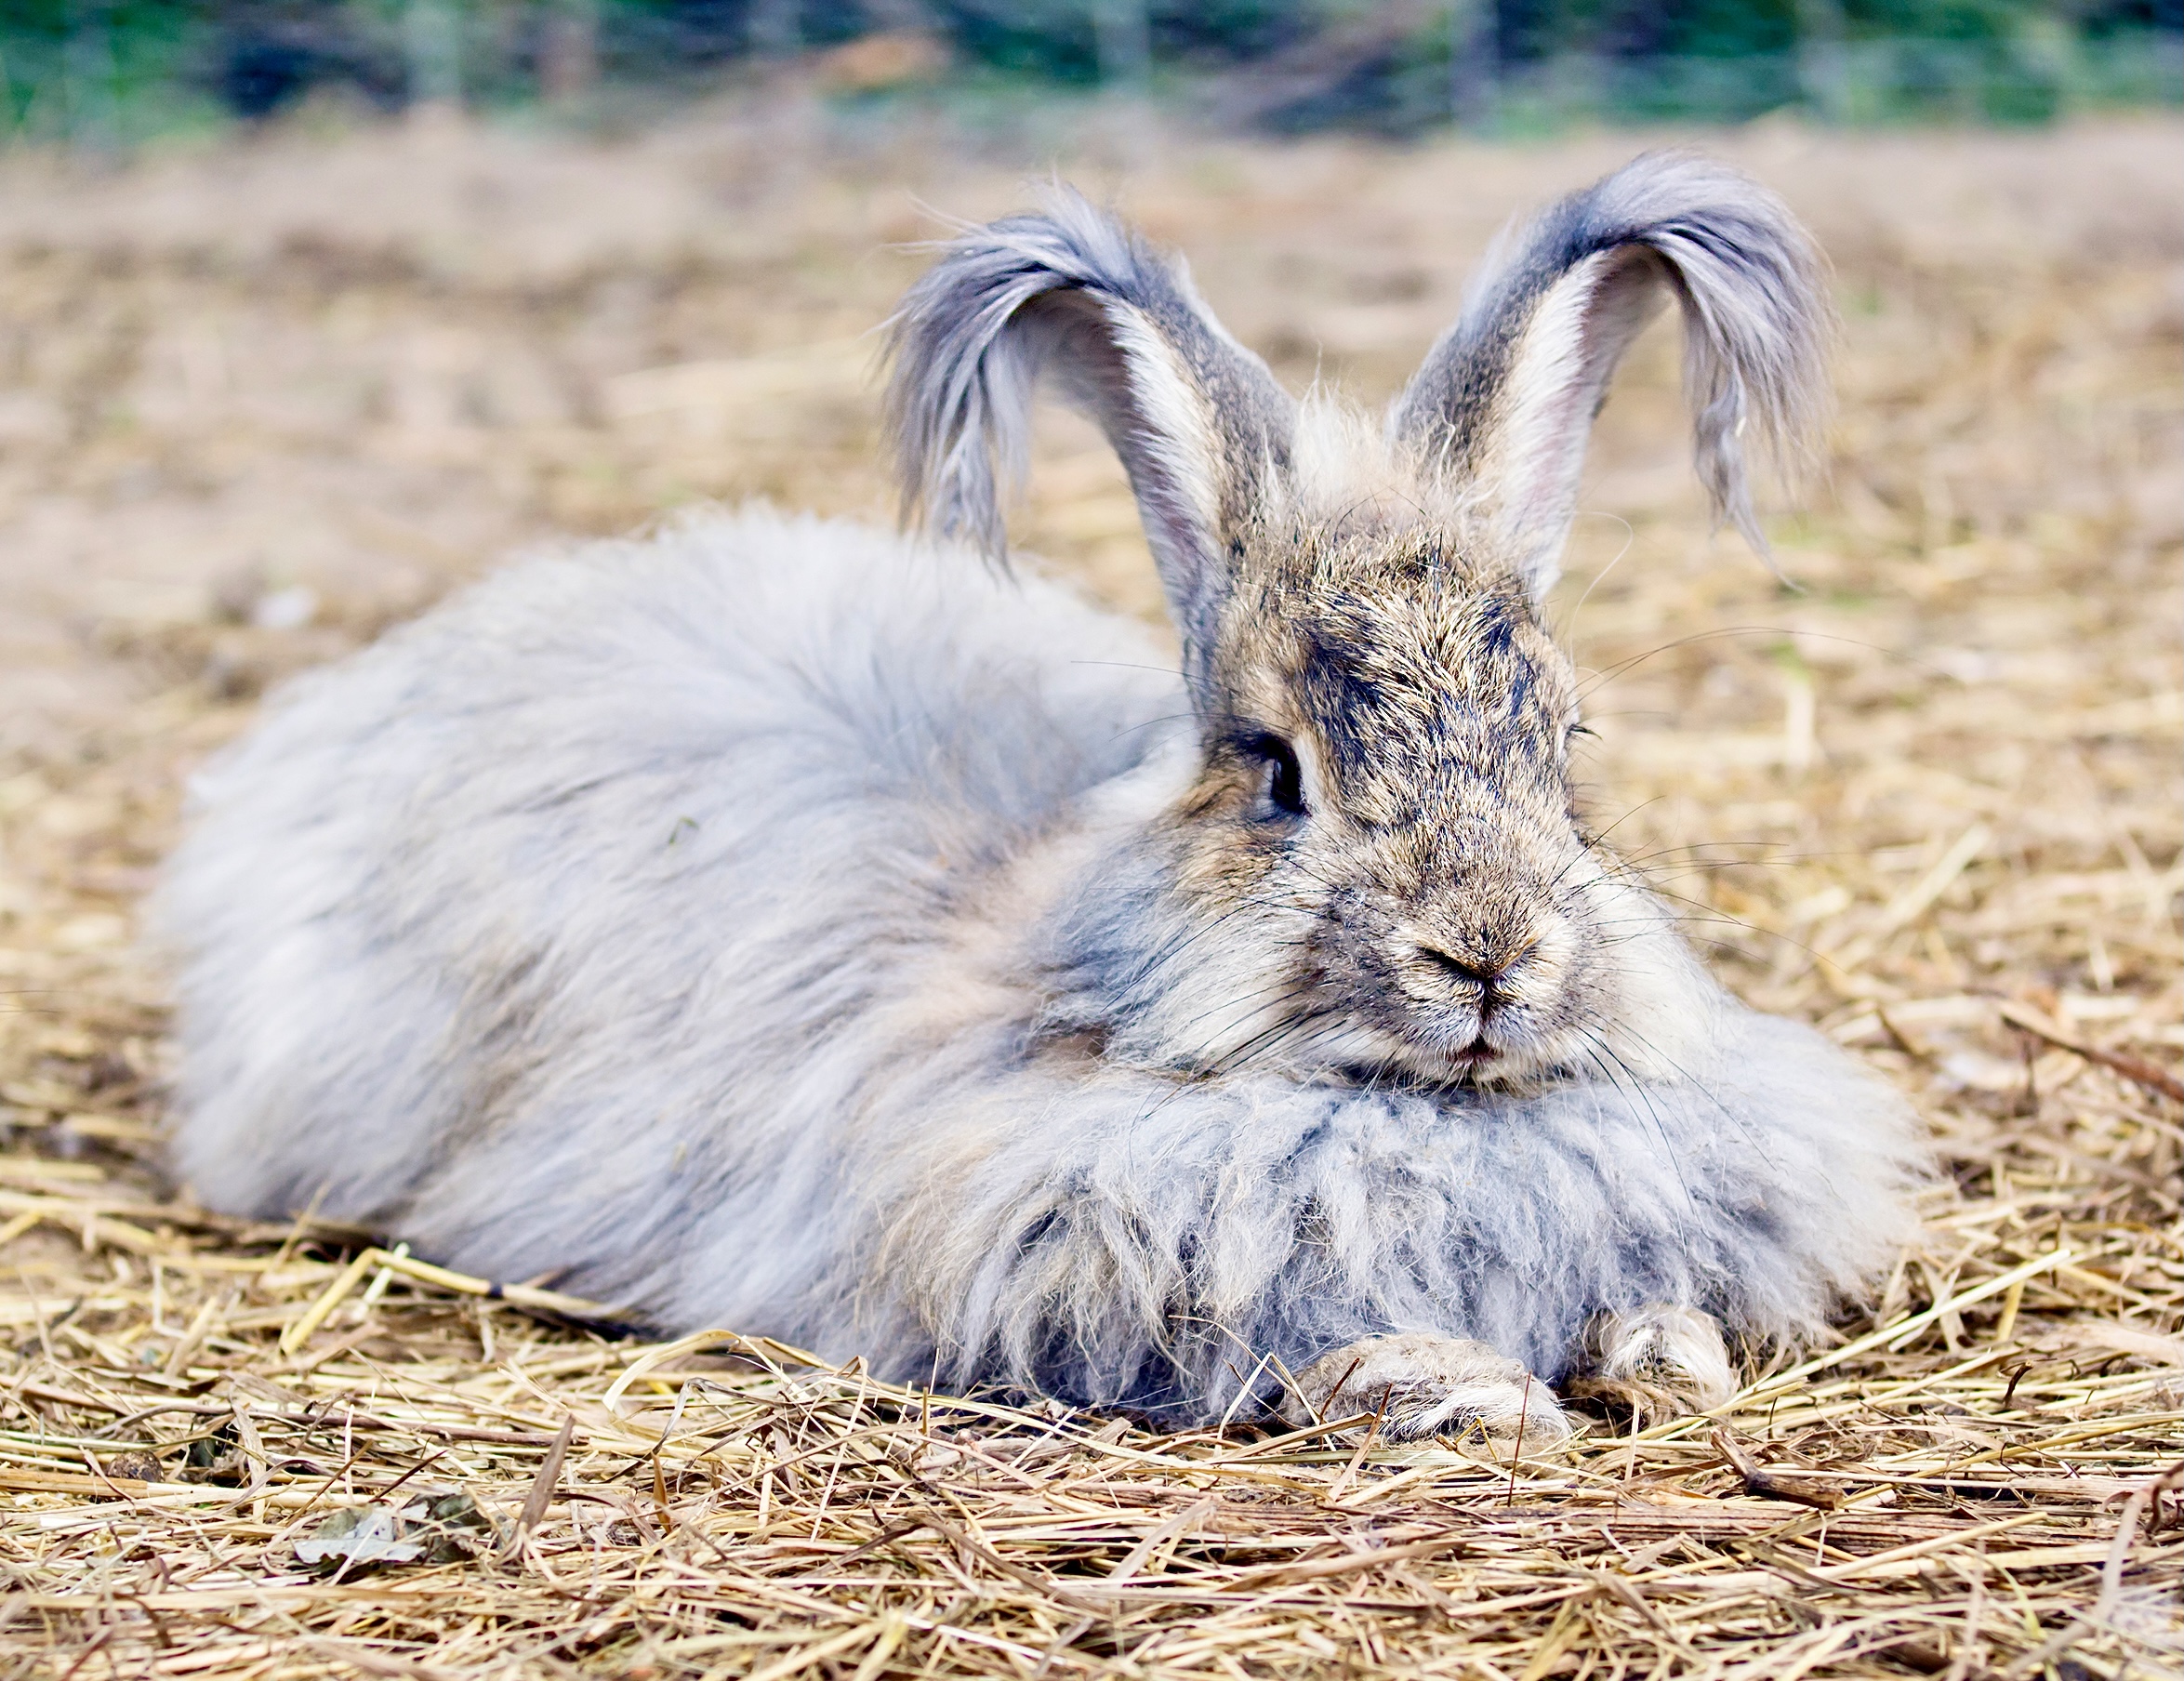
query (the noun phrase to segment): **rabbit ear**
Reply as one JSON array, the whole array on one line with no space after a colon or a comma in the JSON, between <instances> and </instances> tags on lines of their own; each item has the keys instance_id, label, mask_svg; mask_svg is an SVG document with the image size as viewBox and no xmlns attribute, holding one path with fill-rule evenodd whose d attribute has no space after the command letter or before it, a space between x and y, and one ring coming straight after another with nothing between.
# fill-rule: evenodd
<instances>
[{"instance_id":1,"label":"rabbit ear","mask_svg":"<svg viewBox=\"0 0 2184 1681\"><path fill-rule=\"evenodd\" d=\"M1003 563L1007 547L997 478L1021 478L1027 455L1030 394L1041 371L1054 375L1064 395L1100 424L1126 468L1185 653L1185 671L1200 682L1230 577L1230 547L1269 476L1286 469L1295 408L1264 364L1227 335L1197 298L1185 275L1156 256L1138 237L1070 191L1055 189L1041 214L1014 217L967 232L944 246L941 261L911 289L891 324L889 407L907 516L919 516L943 534L966 537Z\"/></svg>"},{"instance_id":2,"label":"rabbit ear","mask_svg":"<svg viewBox=\"0 0 2184 1681\"><path fill-rule=\"evenodd\" d=\"M1825 358L1833 325L1820 261L1808 237L1779 198L1741 174L1696 156L1652 153L1560 202L1498 245L1458 322L1436 345L1389 416L1391 434L1484 517L1489 534L1538 596L1556 577L1589 433L1614 369L1634 337L1672 295L1685 317L1685 393L1693 412L1695 464L1719 520L1730 521L1763 557L1768 553L1751 504L1743 449L1755 442L1788 479L1806 466L1825 409Z\"/></svg>"}]
</instances>

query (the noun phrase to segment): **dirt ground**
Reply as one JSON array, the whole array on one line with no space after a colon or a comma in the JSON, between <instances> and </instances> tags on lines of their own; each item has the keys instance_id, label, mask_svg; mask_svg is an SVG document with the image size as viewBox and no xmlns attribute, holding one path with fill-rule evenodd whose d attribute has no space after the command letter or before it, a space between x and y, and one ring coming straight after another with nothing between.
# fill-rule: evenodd
<instances>
[{"instance_id":1,"label":"dirt ground","mask_svg":"<svg viewBox=\"0 0 2184 1681\"><path fill-rule=\"evenodd\" d=\"M0 1660L76 1673L427 1674L499 1667L769 1674L1101 1669L1433 1669L1531 1681L1639 1663L1711 1673L2117 1674L2184 1669L2177 1528L2136 1481L2184 1453L2184 1102L2180 625L2184 625L2184 124L2162 117L2028 133L1591 135L1527 149L1219 142L1124 123L982 141L782 99L612 140L443 126L268 138L99 170L46 155L0 156L0 1370L11 1398L0 1426L0 1546L16 1586L0 1603ZM288 1335L350 1252L199 1217L156 1173L165 1052L161 971L135 933L191 767L246 725L266 685L364 641L509 554L747 497L884 519L869 336L948 217L996 214L1058 170L1185 250L1212 306L1286 377L1384 397L1456 311L1465 272L1502 221L1655 144L1688 139L1750 169L1789 196L1833 258L1844 323L1826 484L1770 520L1786 589L1732 536L1710 537L1688 470L1672 334L1645 341L1605 413L1557 615L1591 674L1593 809L1748 999L1817 1022L1906 1088L1933 1123L1944 1161L1929 1239L1846 1336L1898 1324L1856 1382L1940 1385L1910 1439L1909 1407L1826 1414L1838 1436L1794 1449L1807 1465L1974 1465L2045 1479L2050 1562L1886 1578L1925 1595L1899 1637L1781 1607L1729 1616L1706 1595L1530 1600L1467 1631L1417 1608L1467 1589L1447 1559L1397 1570L1318 1651L1301 1621L1210 1644L1162 1610L1039 1623L1025 1554L949 1552L951 1580L859 1646L815 1607L909 1603L819 1592L735 1624L790 1635L735 1648L667 1542L602 1540L568 1506L566 1546L621 1552L658 1610L595 1628L565 1607L373 1624L338 1593L314 1600L291 1552L313 1476L263 1454L238 1505L176 1529L141 1487L181 1477L179 1429L118 1430L143 1397L246 1418L321 1384L400 1388L390 1370L483 1396L468 1428L550 1433L560 1407L586 1423L569 1475L636 1489L597 1393L632 1353L525 1322L482 1342L428 1278L385 1271L311 1341ZM1141 614L1158 601L1121 475L1092 431L1058 412L1045 427L1019 527L1024 545ZM1761 1506L1701 1435L1663 1436L1680 1500ZM542 1433L463 1485L512 1509L538 1467ZM761 1477L758 1520L716 1488L692 1536L768 1534ZM1303 1496L1312 1512L1341 1511L1344 1449ZM1164 1517L1151 1495L1111 1535L1122 1558ZM1172 1563L1187 1522L1130 1568ZM1478 1491L1451 1467L1441 1510Z\"/></svg>"}]
</instances>

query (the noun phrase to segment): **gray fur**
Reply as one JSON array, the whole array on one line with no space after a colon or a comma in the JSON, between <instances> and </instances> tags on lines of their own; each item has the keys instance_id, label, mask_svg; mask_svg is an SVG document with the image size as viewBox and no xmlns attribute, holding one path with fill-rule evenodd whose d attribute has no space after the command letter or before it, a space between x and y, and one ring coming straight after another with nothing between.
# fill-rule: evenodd
<instances>
[{"instance_id":1,"label":"gray fur","mask_svg":"<svg viewBox=\"0 0 2184 1681\"><path fill-rule=\"evenodd\" d=\"M1037 576L1004 578L969 549L754 510L511 569L274 700L257 731L204 774L159 911L181 971L179 1169L215 1207L278 1216L309 1205L397 1234L434 1259L501 1279L539 1275L675 1330L713 1323L774 1334L902 1379L992 1380L1197 1419L1346 1343L1394 1330L1476 1338L1553 1379L1580 1362L1590 1319L1690 1308L1757 1338L1804 1336L1891 1258L1920 1149L1901 1101L1814 1032L1746 1011L1704 976L1659 906L1571 821L1564 742L1574 690L1506 555L1423 483L1392 512L1326 514L1329 468L1278 460L1260 419L1227 414L1216 430L1272 466L1235 518L1195 680L1170 675L1142 632ZM948 298L986 318L961 271L914 295L902 390L957 396L897 401L914 475L989 421L949 336ZM1295 744L1301 810L1268 809L1272 732ZM976 500L976 464L938 474Z\"/></svg>"},{"instance_id":2,"label":"gray fur","mask_svg":"<svg viewBox=\"0 0 2184 1681\"><path fill-rule=\"evenodd\" d=\"M944 536L964 536L999 561L1007 553L998 479L1020 480L1027 457L1031 393L1041 373L1103 429L1129 475L1192 672L1211 642L1231 536L1244 523L1265 477L1285 465L1295 407L1260 359L1236 342L1205 310L1182 270L1162 260L1135 234L1067 189L1049 192L1044 214L1013 217L969 231L941 247L940 261L910 290L891 324L889 409L907 513L922 517ZM1165 370L1147 364L1147 341L1171 351L1203 425L1177 424L1147 390Z\"/></svg>"}]
</instances>

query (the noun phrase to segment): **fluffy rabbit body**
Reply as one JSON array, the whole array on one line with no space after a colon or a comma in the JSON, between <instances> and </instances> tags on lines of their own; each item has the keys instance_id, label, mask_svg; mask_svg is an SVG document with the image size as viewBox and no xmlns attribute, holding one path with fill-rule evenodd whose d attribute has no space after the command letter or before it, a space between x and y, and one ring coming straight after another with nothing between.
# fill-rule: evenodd
<instances>
[{"instance_id":1,"label":"fluffy rabbit body","mask_svg":"<svg viewBox=\"0 0 2184 1681\"><path fill-rule=\"evenodd\" d=\"M1621 350L1661 301L1682 303L1701 477L1749 533L1739 436L1793 444L1816 407L1826 320L1815 260L1784 209L1743 179L1689 158L1650 157L1558 205L1505 245L1381 430L1325 399L1294 404L1161 259L1079 200L962 234L897 316L892 406L907 490L942 541L755 510L510 569L350 661L298 682L201 781L162 909L181 968L182 1172L216 1207L281 1215L312 1204L486 1276L537 1276L668 1327L761 1330L898 1378L994 1382L1198 1420L1249 1403L1382 1414L1390 1433L1563 1428L1546 1385L1589 1365L1629 1376L1651 1362L1703 1395L1728 1383L1717 1323L1760 1339L1805 1333L1891 1257L1918 1148L1900 1101L1810 1029L1743 1009L1704 975L1659 905L1582 829L1568 785L1576 678L1541 625L1591 419ZM1002 569L996 468L1021 457L1031 383L1043 371L1104 425L1131 472L1183 655L1053 583Z\"/></svg>"}]
</instances>

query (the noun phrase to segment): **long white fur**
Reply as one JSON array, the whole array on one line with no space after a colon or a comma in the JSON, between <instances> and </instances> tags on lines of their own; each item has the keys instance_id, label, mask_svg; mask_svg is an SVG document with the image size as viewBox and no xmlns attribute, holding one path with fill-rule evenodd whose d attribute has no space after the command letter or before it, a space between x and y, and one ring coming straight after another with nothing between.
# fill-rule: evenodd
<instances>
[{"instance_id":1,"label":"long white fur","mask_svg":"<svg viewBox=\"0 0 2184 1681\"><path fill-rule=\"evenodd\" d=\"M1419 1093L1263 1076L1178 1080L1032 1043L1041 973L1084 919L1152 914L1131 886L1137 835L1191 774L1191 726L1183 685L1145 635L1050 582L998 580L972 551L754 510L513 569L276 699L260 727L203 776L159 912L179 966L184 1055L177 1164L214 1207L280 1216L310 1205L398 1234L431 1258L500 1279L539 1275L675 1330L714 1323L774 1334L898 1378L1000 1379L1069 1397L1215 1417L1266 1353L1298 1370L1333 1346L1391 1330L1478 1338L1552 1380L1570 1367L1589 1318L1664 1303L1708 1310L1754 1336L1807 1333L1892 1251L1917 1146L1901 1102L1810 1029L1748 1012L1701 976L1662 916L1631 936L1659 966L1681 1054L1638 1077L1565 1082L1533 1095Z\"/></svg>"}]
</instances>

